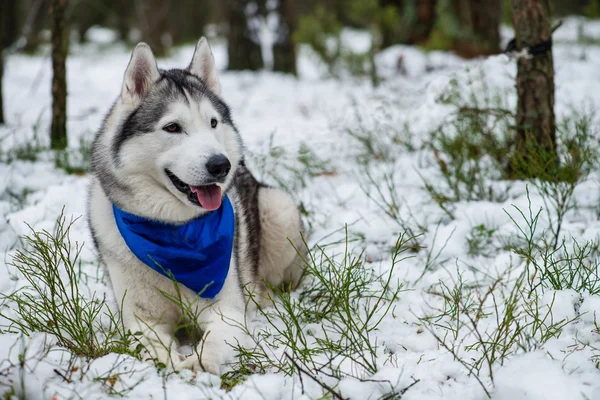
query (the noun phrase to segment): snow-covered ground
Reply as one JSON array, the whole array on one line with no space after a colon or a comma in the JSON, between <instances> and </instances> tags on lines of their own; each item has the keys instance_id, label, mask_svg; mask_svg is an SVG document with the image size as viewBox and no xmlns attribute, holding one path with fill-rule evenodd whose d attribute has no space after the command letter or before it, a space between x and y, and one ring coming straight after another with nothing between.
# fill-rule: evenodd
<instances>
[{"instance_id":1,"label":"snow-covered ground","mask_svg":"<svg viewBox=\"0 0 600 400\"><path fill-rule=\"evenodd\" d=\"M285 185L304 206L310 231L309 245L340 242L347 223L352 254L365 250L366 267L386 276L392 266L390 253L400 233L409 226L417 233L420 249L392 267L392 283L403 287L370 339L376 347L376 373L368 372L349 361L338 367L346 376L339 380L318 373L317 377L345 399L486 399L485 388L494 399L600 399L600 336L594 317L600 314L600 296L572 290L539 290L535 309L548 316L541 331L551 322L569 321L557 335L541 341L539 331L524 339L520 337L508 356L491 363L492 377L485 362L479 373L472 372L439 343L440 339L468 364L485 352L468 346L476 342L467 322L453 340L451 331L442 327L452 323L449 312L436 319L447 305L440 295L442 281L450 289L462 279L464 293L482 297L500 276L499 288L487 301L479 330L492 333L504 309L502 305L526 263L500 243L503 238L519 236L512 218L524 223L513 204L528 213L527 187L534 215L545 204L534 185L519 181L488 181L493 189L507 192L502 201L460 201L449 205L452 218L430 197L424 181L444 190L436 154L422 144L455 110L438 99L454 86L463 96L502 96L505 106L515 109L515 61L503 55L468 62L443 52L426 53L414 47L397 46L381 53L377 60L384 82L374 90L369 82L348 78L336 80L323 77L323 69L305 48L301 53L298 78L267 72L221 72L223 93L247 147L251 165L257 176L273 184ZM228 392L221 388L220 377L188 371L170 375L131 357L113 354L86 363L81 359L70 365L68 351L55 347L42 358L42 348L51 346L53 339L37 334L24 338L15 333L0 334L0 392L9 391L17 398L90 399L109 397L111 388L131 398L212 399L306 399L331 398L332 393L303 374L290 376L272 371L254 374ZM85 216L88 176L70 175L55 167L49 155L43 151L35 162L19 160L0 164L0 293L12 293L27 283L10 262L20 235L28 233L27 223L37 230L52 229L63 207L67 216ZM68 126L70 146L75 150L83 143L89 142L120 88L123 71L129 59L129 50L119 44L107 44L101 31L96 42L72 49L68 62ZM0 149L5 154L28 143L45 145L50 115L50 60L46 53L34 56L12 55L6 60L4 83L6 125L0 128ZM555 36L556 114L560 120L578 111L595 111L600 103L600 46L581 41L580 22L569 18ZM575 206L565 214L561 234L568 243L600 240L600 173L596 168L574 189ZM88 276L97 276L97 259L84 217L72 227L72 239L85 243L81 257ZM469 238L479 224L494 230L490 252L469 253ZM389 153L383 159L364 162L365 146L348 132L360 135L371 134L371 141ZM161 68L187 66L194 48L187 46L177 49L170 58L158 61ZM82 292L113 297L101 276L81 283ZM600 40L600 22L586 22L582 28L586 38ZM557 216L542 211L536 233L537 240ZM262 314L250 317L251 330L271 329ZM218 66L226 66L226 49L218 43L212 43ZM342 259L345 243L327 246L324 252ZM397 218L390 218L384 211L393 193ZM307 325L315 337L322 335L319 324ZM349 32L344 41L364 40ZM293 296L297 296L313 282L307 281ZM71 367L71 379L65 380L63 370ZM273 353L282 355L285 348L272 348ZM396 67L401 56L403 73Z\"/></svg>"}]
</instances>

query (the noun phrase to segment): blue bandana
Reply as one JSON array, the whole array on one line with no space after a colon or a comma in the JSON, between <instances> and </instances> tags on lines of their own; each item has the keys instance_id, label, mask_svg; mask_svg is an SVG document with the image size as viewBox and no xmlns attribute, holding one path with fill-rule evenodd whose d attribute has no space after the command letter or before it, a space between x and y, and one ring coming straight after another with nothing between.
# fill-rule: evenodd
<instances>
[{"instance_id":1,"label":"blue bandana","mask_svg":"<svg viewBox=\"0 0 600 400\"><path fill-rule=\"evenodd\" d=\"M225 196L219 209L181 225L175 225L154 221L127 213L113 204L114 213L117 226L128 247L137 258L154 270L184 285L204 298L214 298L221 290L228 273L232 253L235 223L233 209L229 199Z\"/></svg>"}]
</instances>

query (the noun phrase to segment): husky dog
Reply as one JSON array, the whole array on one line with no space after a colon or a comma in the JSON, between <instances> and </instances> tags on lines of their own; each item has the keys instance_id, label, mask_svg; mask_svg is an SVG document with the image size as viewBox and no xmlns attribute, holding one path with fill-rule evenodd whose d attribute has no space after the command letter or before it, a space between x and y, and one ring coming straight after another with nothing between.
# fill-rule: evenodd
<instances>
[{"instance_id":1,"label":"husky dog","mask_svg":"<svg viewBox=\"0 0 600 400\"><path fill-rule=\"evenodd\" d=\"M300 248L302 225L299 212L290 195L283 191L259 183L245 166L242 143L227 106L220 96L221 89L212 52L206 39L202 37L198 42L190 65L185 69L159 70L149 45L140 42L134 50L124 76L121 92L105 119L94 141L92 156L93 175L89 201L89 224L101 261L107 268L116 298L120 303L124 325L132 332L140 332L148 357L175 368L199 368L217 375L233 357L232 344L243 343L246 339L239 326L243 321L248 300L245 296L247 288L258 295L268 295L267 283L276 286L297 283L302 273L300 259L290 241ZM233 212L230 257L226 257L224 281L216 296L208 298L150 267L126 240L117 222L119 212L146 222L176 227L208 217L224 208L226 199ZM173 300L179 296L196 311L193 322L204 335L196 348L198 356L185 357L179 353L175 330L180 321L190 317Z\"/></svg>"}]
</instances>

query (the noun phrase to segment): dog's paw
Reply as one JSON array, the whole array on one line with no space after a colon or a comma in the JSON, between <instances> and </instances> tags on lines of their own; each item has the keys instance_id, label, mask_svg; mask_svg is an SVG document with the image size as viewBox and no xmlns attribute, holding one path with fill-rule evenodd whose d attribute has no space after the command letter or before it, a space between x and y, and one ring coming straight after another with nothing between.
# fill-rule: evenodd
<instances>
[{"instance_id":1,"label":"dog's paw","mask_svg":"<svg viewBox=\"0 0 600 400\"><path fill-rule=\"evenodd\" d=\"M190 355L176 367L177 370L188 369L195 371L202 371L211 373L219 376L223 371L225 363L229 361L221 354L211 351L205 350L200 354L201 349L197 349L198 353Z\"/></svg>"},{"instance_id":2,"label":"dog's paw","mask_svg":"<svg viewBox=\"0 0 600 400\"><path fill-rule=\"evenodd\" d=\"M180 371L185 369L189 369L195 372L200 371L202 371L201 364L197 354L193 354L189 355L183 360L180 363L175 366L175 370Z\"/></svg>"},{"instance_id":3,"label":"dog's paw","mask_svg":"<svg viewBox=\"0 0 600 400\"><path fill-rule=\"evenodd\" d=\"M224 371L228 363L232 362L235 356L234 349L222 339L218 340L211 340L207 338L204 342L199 344L193 354L189 355L186 359L176 366L176 370L187 369L191 369L194 371L205 371L217 375L221 375Z\"/></svg>"},{"instance_id":4,"label":"dog's paw","mask_svg":"<svg viewBox=\"0 0 600 400\"><path fill-rule=\"evenodd\" d=\"M173 368L177 371L177 366L185 360L185 356L173 349L170 350L165 348L153 348L150 350L146 350L142 355L145 360L154 364L158 367L167 368Z\"/></svg>"},{"instance_id":5,"label":"dog's paw","mask_svg":"<svg viewBox=\"0 0 600 400\"><path fill-rule=\"evenodd\" d=\"M191 369L195 371L200 370L214 374L220 375L226 371L229 366L234 360L236 355L234 346L239 345L244 346L248 344L248 338L243 332L236 328L232 327L226 327L229 329L224 329L216 333L212 332L207 335L202 342L198 344L193 354L190 355L175 368L179 369Z\"/></svg>"}]
</instances>

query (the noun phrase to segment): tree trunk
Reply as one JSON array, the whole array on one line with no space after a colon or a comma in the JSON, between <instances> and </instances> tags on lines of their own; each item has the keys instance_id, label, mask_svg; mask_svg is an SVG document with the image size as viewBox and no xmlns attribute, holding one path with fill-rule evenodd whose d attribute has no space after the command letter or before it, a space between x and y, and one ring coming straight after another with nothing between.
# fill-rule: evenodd
<instances>
[{"instance_id":1,"label":"tree trunk","mask_svg":"<svg viewBox=\"0 0 600 400\"><path fill-rule=\"evenodd\" d=\"M459 35L453 42L453 50L459 55L463 57L470 58L487 55L496 54L500 52L500 35L499 30L502 16L501 9L501 0L452 0L453 9L460 25L461 31Z\"/></svg>"},{"instance_id":2,"label":"tree trunk","mask_svg":"<svg viewBox=\"0 0 600 400\"><path fill-rule=\"evenodd\" d=\"M4 57L3 57L5 45L5 39L4 41L5 33L6 20L5 15L7 14L6 5L4 2L0 2L0 124L3 124L5 121L4 117L3 96L3 87L2 83L3 79Z\"/></svg>"},{"instance_id":3,"label":"tree trunk","mask_svg":"<svg viewBox=\"0 0 600 400\"><path fill-rule=\"evenodd\" d=\"M142 35L142 41L146 42L151 48L155 56L159 57L166 56L169 45L163 39L163 35L168 34L170 30L169 27L169 18L172 2L169 0L136 0L135 5L135 9L138 19L138 21Z\"/></svg>"},{"instance_id":4,"label":"tree trunk","mask_svg":"<svg viewBox=\"0 0 600 400\"><path fill-rule=\"evenodd\" d=\"M135 6L132 0L123 0L116 2L115 7L117 15L116 18L116 28L119 34L119 38L121 41L128 42L129 40L129 32L132 25L133 25L131 20L135 13Z\"/></svg>"},{"instance_id":5,"label":"tree trunk","mask_svg":"<svg viewBox=\"0 0 600 400\"><path fill-rule=\"evenodd\" d=\"M32 53L36 51L41 43L40 33L47 25L47 17L49 13L49 0L32 0L32 4L28 13L32 13L33 20L29 21L30 25L26 27L27 31L22 32L26 35L26 42L22 50L23 52ZM5 0L0 0L1 1L7 1ZM27 15L28 19L29 15Z\"/></svg>"},{"instance_id":6,"label":"tree trunk","mask_svg":"<svg viewBox=\"0 0 600 400\"><path fill-rule=\"evenodd\" d=\"M176 6L172 7L169 19L171 21L169 24L174 43L197 42L204 31L206 25L215 20L214 16L215 12L210 0L177 0Z\"/></svg>"},{"instance_id":7,"label":"tree trunk","mask_svg":"<svg viewBox=\"0 0 600 400\"><path fill-rule=\"evenodd\" d=\"M273 47L273 70L279 71L296 75L296 52L295 45L292 40L292 35L296 28L296 9L294 0L278 0L277 11L279 15L279 24L277 32L277 37Z\"/></svg>"},{"instance_id":8,"label":"tree trunk","mask_svg":"<svg viewBox=\"0 0 600 400\"><path fill-rule=\"evenodd\" d=\"M549 171L558 161L555 148L556 140L554 105L554 74L552 48L547 51L528 58L522 58L518 59L517 82L518 101L516 123L517 130L516 147L516 153L511 166L513 172L523 173L527 176L539 176ZM550 12L549 0L511 0L513 25L515 33L517 51L527 47L534 46L551 39Z\"/></svg>"},{"instance_id":9,"label":"tree trunk","mask_svg":"<svg viewBox=\"0 0 600 400\"><path fill-rule=\"evenodd\" d=\"M4 69L3 62L4 62L3 57L3 50L4 49L0 48L0 124L4 124L5 122L4 112L3 95L3 85L2 85Z\"/></svg>"},{"instance_id":10,"label":"tree trunk","mask_svg":"<svg viewBox=\"0 0 600 400\"><path fill-rule=\"evenodd\" d=\"M252 13L251 17L256 16L259 7L256 0L230 0L229 14L228 19L229 24L228 35L228 52L229 62L228 69L233 70L258 70L264 67L261 50L258 40L257 33L251 29L248 23L248 17L247 13Z\"/></svg>"},{"instance_id":11,"label":"tree trunk","mask_svg":"<svg viewBox=\"0 0 600 400\"><path fill-rule=\"evenodd\" d=\"M5 49L9 48L18 37L18 13L17 2L14 0L5 1L0 0L0 124L5 123L3 96L3 87L4 57Z\"/></svg>"},{"instance_id":12,"label":"tree trunk","mask_svg":"<svg viewBox=\"0 0 600 400\"><path fill-rule=\"evenodd\" d=\"M52 0L50 4L51 27L52 29L52 64L53 69L52 88L52 110L51 137L51 147L54 149L63 149L67 148L66 115L67 85L66 78L66 60L68 49L68 37L69 31L65 17L65 13L67 6L67 0Z\"/></svg>"},{"instance_id":13,"label":"tree trunk","mask_svg":"<svg viewBox=\"0 0 600 400\"><path fill-rule=\"evenodd\" d=\"M436 0L416 0L416 22L414 27L409 31L408 40L408 44L416 44L425 42L429 37L434 25L436 16Z\"/></svg>"},{"instance_id":14,"label":"tree trunk","mask_svg":"<svg viewBox=\"0 0 600 400\"><path fill-rule=\"evenodd\" d=\"M395 25L389 26L384 24L381 28L381 47L385 48L395 44L418 44L427 41L434 25L436 13L436 0L379 0L379 7L390 7L395 8L397 13L402 18Z\"/></svg>"},{"instance_id":15,"label":"tree trunk","mask_svg":"<svg viewBox=\"0 0 600 400\"><path fill-rule=\"evenodd\" d=\"M4 0L0 2L0 24L0 37L1 35L0 47L5 49L7 48L18 39L20 26L19 25L20 22L19 17L19 11L16 0Z\"/></svg>"}]
</instances>

